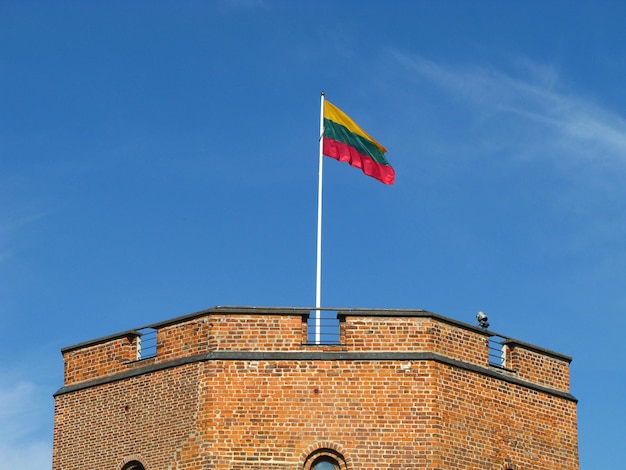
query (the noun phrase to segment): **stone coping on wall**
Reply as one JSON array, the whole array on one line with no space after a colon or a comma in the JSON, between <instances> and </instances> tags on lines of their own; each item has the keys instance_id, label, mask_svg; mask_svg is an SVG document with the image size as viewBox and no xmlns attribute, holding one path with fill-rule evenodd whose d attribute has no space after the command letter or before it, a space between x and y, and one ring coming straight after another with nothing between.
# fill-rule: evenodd
<instances>
[{"instance_id":1,"label":"stone coping on wall","mask_svg":"<svg viewBox=\"0 0 626 470\"><path fill-rule=\"evenodd\" d=\"M433 361L469 371L558 397L575 402L579 401L569 393L524 380L502 371L476 365L431 352L357 352L311 351L267 352L259 351L213 351L213 352L182 358L158 364L148 363L144 366L120 373L68 386L61 387L53 396L57 396L100 385L111 383L154 372L193 363L211 361L358 361Z\"/></svg>"},{"instance_id":2,"label":"stone coping on wall","mask_svg":"<svg viewBox=\"0 0 626 470\"><path fill-rule=\"evenodd\" d=\"M63 353L125 337L134 336L141 336L140 330L147 329L157 329L215 313L222 313L248 315L254 314L259 315L292 315L296 314L302 316L306 319L310 313L311 309L290 307L246 307L224 306L217 306L212 308L202 310L181 316L143 326L130 330L86 341L62 348L61 351ZM332 309L322 309L326 311Z\"/></svg>"},{"instance_id":3,"label":"stone coping on wall","mask_svg":"<svg viewBox=\"0 0 626 470\"><path fill-rule=\"evenodd\" d=\"M568 363L568 364L572 362L573 358L572 357L543 348L534 345L510 338L506 338L504 344L510 347L519 347L536 352L541 354L550 356L556 359L562 360Z\"/></svg>"},{"instance_id":4,"label":"stone coping on wall","mask_svg":"<svg viewBox=\"0 0 626 470\"><path fill-rule=\"evenodd\" d=\"M71 351L104 343L118 339L125 338L131 338L141 336L140 329L136 329L132 330L127 330L122 332L109 335L90 340L65 347L61 349L61 353L64 354Z\"/></svg>"}]
</instances>

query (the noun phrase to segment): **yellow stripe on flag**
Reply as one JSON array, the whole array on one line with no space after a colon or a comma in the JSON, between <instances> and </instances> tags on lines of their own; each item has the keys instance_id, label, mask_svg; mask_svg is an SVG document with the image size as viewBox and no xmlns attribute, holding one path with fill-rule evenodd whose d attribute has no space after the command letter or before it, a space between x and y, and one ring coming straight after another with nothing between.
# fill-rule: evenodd
<instances>
[{"instance_id":1,"label":"yellow stripe on flag","mask_svg":"<svg viewBox=\"0 0 626 470\"><path fill-rule=\"evenodd\" d=\"M384 154L387 150L364 131L347 115L337 107L328 101L324 101L324 118L330 120L347 128L351 132L360 136L370 141L380 149Z\"/></svg>"}]
</instances>

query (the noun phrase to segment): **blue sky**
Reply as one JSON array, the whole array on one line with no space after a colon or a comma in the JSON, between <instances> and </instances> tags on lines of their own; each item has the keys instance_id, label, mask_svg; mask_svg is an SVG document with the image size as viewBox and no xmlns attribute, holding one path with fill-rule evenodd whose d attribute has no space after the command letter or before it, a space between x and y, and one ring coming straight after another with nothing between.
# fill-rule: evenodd
<instances>
[{"instance_id":1,"label":"blue sky","mask_svg":"<svg viewBox=\"0 0 626 470\"><path fill-rule=\"evenodd\" d=\"M278 1L0 1L0 415L0 470L50 468L54 394L64 380L61 347L218 305L314 306L319 105L321 91L385 146L397 174L395 186L384 185L345 164L325 159L322 307L422 308L472 324L479 309L488 312L493 331L572 356L572 392L578 399L581 468L610 468L624 461L626 354L623 347L626 312L626 49L624 29L626 3L618 1Z\"/></svg>"}]
</instances>

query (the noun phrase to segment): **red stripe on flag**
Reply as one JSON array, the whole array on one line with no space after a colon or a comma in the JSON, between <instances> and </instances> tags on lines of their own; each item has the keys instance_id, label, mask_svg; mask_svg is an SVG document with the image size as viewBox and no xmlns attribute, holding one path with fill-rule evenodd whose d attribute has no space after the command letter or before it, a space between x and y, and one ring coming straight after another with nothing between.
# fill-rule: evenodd
<instances>
[{"instance_id":1,"label":"red stripe on flag","mask_svg":"<svg viewBox=\"0 0 626 470\"><path fill-rule=\"evenodd\" d=\"M394 183L395 177L395 172L391 166L381 165L369 156L358 152L353 146L324 137L323 142L323 154L327 156L338 160L342 162L348 162L351 166L362 169L363 173L380 181L385 184L390 185Z\"/></svg>"}]
</instances>

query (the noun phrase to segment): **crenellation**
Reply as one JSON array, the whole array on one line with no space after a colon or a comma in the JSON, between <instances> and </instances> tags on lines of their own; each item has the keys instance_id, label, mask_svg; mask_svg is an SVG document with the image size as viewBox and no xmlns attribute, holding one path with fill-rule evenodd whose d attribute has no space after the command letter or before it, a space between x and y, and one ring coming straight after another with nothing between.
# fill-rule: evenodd
<instances>
[{"instance_id":1,"label":"crenellation","mask_svg":"<svg viewBox=\"0 0 626 470\"><path fill-rule=\"evenodd\" d=\"M114 374L127 369L129 363L137 360L137 339L140 334L126 333L120 336L114 336L102 341L63 349L64 369L64 382L66 386Z\"/></svg>"},{"instance_id":2,"label":"crenellation","mask_svg":"<svg viewBox=\"0 0 626 470\"><path fill-rule=\"evenodd\" d=\"M570 387L569 366L571 359L570 357L510 339L505 343L507 350L507 367L515 371L517 376L521 379L534 383L559 390L569 392Z\"/></svg>"},{"instance_id":3,"label":"crenellation","mask_svg":"<svg viewBox=\"0 0 626 470\"><path fill-rule=\"evenodd\" d=\"M210 316L191 318L190 320L166 325L157 329L157 352L156 356L158 362L163 362L204 353L210 351Z\"/></svg>"},{"instance_id":4,"label":"crenellation","mask_svg":"<svg viewBox=\"0 0 626 470\"><path fill-rule=\"evenodd\" d=\"M270 351L429 352L479 366L489 366L489 332L448 319L444 321L437 315L419 311L412 315L405 311L398 317L393 311L386 315L380 311L339 312L342 344L307 345L307 311L296 311L278 314L272 311L265 315L260 309L251 314L230 309L225 312L217 309L199 315L184 317L177 322L168 322L151 326L157 330L156 356L151 362L160 363L204 354L214 351ZM145 361L137 361L137 333L126 333L121 336L112 336L107 339L67 348L63 352L65 364L65 386L116 374L146 365ZM506 358L502 374L512 373L520 379L564 391L569 391L569 366L570 358L508 338L505 344Z\"/></svg>"},{"instance_id":5,"label":"crenellation","mask_svg":"<svg viewBox=\"0 0 626 470\"><path fill-rule=\"evenodd\" d=\"M506 367L495 367L489 364L489 331L425 311L339 310L340 345L308 345L307 309L218 307L146 327L156 330L156 357L137 361L138 329L63 349L65 372L64 386L55 395L55 418L53 470L77 470L84 467L121 469L125 463L135 459L151 470L189 469L313 469L317 458L332 458L338 468L422 468L426 469L527 468L578 470L576 400L569 392L569 357L511 339L505 339Z\"/></svg>"}]
</instances>

